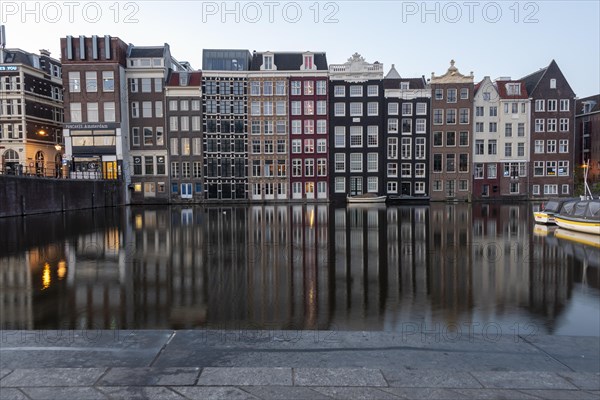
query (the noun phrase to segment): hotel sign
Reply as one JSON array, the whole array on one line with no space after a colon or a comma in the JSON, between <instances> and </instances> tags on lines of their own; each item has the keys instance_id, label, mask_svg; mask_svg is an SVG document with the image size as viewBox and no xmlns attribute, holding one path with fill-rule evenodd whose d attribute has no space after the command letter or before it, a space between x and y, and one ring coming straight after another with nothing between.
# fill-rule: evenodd
<instances>
[{"instance_id":1,"label":"hotel sign","mask_svg":"<svg viewBox=\"0 0 600 400\"><path fill-rule=\"evenodd\" d=\"M18 67L16 66L0 66L0 71L17 71L18 69Z\"/></svg>"},{"instance_id":2,"label":"hotel sign","mask_svg":"<svg viewBox=\"0 0 600 400\"><path fill-rule=\"evenodd\" d=\"M68 124L64 124L64 129L79 130L79 129L90 130L115 129L121 125L117 123L95 123L91 124L83 123L70 123Z\"/></svg>"}]
</instances>

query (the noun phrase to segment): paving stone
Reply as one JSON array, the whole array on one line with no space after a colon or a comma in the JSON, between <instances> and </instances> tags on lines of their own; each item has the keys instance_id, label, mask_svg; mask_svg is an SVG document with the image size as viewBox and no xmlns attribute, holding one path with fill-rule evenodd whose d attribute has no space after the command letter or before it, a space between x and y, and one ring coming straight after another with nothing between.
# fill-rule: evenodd
<instances>
[{"instance_id":1,"label":"paving stone","mask_svg":"<svg viewBox=\"0 0 600 400\"><path fill-rule=\"evenodd\" d=\"M62 400L108 400L107 396L98 390L92 387L31 387L27 388L22 388L23 392L27 394L31 399L36 400L59 399Z\"/></svg>"},{"instance_id":2,"label":"paving stone","mask_svg":"<svg viewBox=\"0 0 600 400\"><path fill-rule=\"evenodd\" d=\"M279 400L283 399L306 400L320 400L328 399L332 398L314 390L314 388L302 387L294 386L296 387L288 386L247 386L242 389L264 400Z\"/></svg>"},{"instance_id":3,"label":"paving stone","mask_svg":"<svg viewBox=\"0 0 600 400\"><path fill-rule=\"evenodd\" d=\"M565 390L521 390L523 393L537 397L546 400L562 400L566 399L573 400L596 400L600 399L600 393L597 392L595 393L578 390L579 391Z\"/></svg>"},{"instance_id":4,"label":"paving stone","mask_svg":"<svg viewBox=\"0 0 600 400\"><path fill-rule=\"evenodd\" d=\"M473 372L472 375L486 388L522 389L556 389L573 390L578 388L565 379L561 377L556 373L548 372L525 371L519 372L487 372Z\"/></svg>"},{"instance_id":5,"label":"paving stone","mask_svg":"<svg viewBox=\"0 0 600 400\"><path fill-rule=\"evenodd\" d=\"M595 373L600 372L600 364L597 357L600 353L600 341L598 337L566 336L534 335L527 337L527 340L540 351L542 351L566 365L576 372L590 372Z\"/></svg>"},{"instance_id":6,"label":"paving stone","mask_svg":"<svg viewBox=\"0 0 600 400\"><path fill-rule=\"evenodd\" d=\"M102 375L106 370L103 368L57 368L55 369L16 369L11 374L0 380L0 387L40 387L79 386L92 386Z\"/></svg>"},{"instance_id":7,"label":"paving stone","mask_svg":"<svg viewBox=\"0 0 600 400\"><path fill-rule=\"evenodd\" d=\"M457 393L456 398L484 400L539 400L540 398L532 394L526 393L529 391L524 391L504 389L453 389ZM561 399L564 400L570 399L568 396Z\"/></svg>"},{"instance_id":8,"label":"paving stone","mask_svg":"<svg viewBox=\"0 0 600 400\"><path fill-rule=\"evenodd\" d=\"M292 386L292 368L212 368L204 368L198 381L198 385L205 386L274 386Z\"/></svg>"},{"instance_id":9,"label":"paving stone","mask_svg":"<svg viewBox=\"0 0 600 400\"><path fill-rule=\"evenodd\" d=\"M376 388L364 387L316 387L313 389L334 399L363 400L369 400L373 399L382 400L397 400L398 397L389 392L385 392Z\"/></svg>"},{"instance_id":10,"label":"paving stone","mask_svg":"<svg viewBox=\"0 0 600 400\"><path fill-rule=\"evenodd\" d=\"M0 399L5 400L29 400L27 396L22 392L18 389L14 388L6 388L2 387L4 388L0 388Z\"/></svg>"},{"instance_id":11,"label":"paving stone","mask_svg":"<svg viewBox=\"0 0 600 400\"><path fill-rule=\"evenodd\" d=\"M600 390L600 373L578 372L561 372L557 374L562 377L579 388L585 390L593 390L597 391Z\"/></svg>"},{"instance_id":12,"label":"paving stone","mask_svg":"<svg viewBox=\"0 0 600 400\"><path fill-rule=\"evenodd\" d=\"M382 369L382 372L390 387L414 387L437 388L482 388L482 386L470 373L463 372L429 371L425 370L402 370L396 369L394 370Z\"/></svg>"},{"instance_id":13,"label":"paving stone","mask_svg":"<svg viewBox=\"0 0 600 400\"><path fill-rule=\"evenodd\" d=\"M194 385L200 373L200 368L111 368L96 384L100 386L177 386Z\"/></svg>"},{"instance_id":14,"label":"paving stone","mask_svg":"<svg viewBox=\"0 0 600 400\"><path fill-rule=\"evenodd\" d=\"M115 400L181 400L186 399L182 395L166 387L98 387L98 389L108 395L110 399Z\"/></svg>"},{"instance_id":15,"label":"paving stone","mask_svg":"<svg viewBox=\"0 0 600 400\"><path fill-rule=\"evenodd\" d=\"M191 387L188 386L184 387L172 387L172 389L189 399L208 400L255 400L259 398L239 388L233 387L207 387L197 386Z\"/></svg>"},{"instance_id":16,"label":"paving stone","mask_svg":"<svg viewBox=\"0 0 600 400\"><path fill-rule=\"evenodd\" d=\"M381 388L382 391L392 394L402 399L419 400L448 400L461 398L456 392L451 389L425 388L391 388Z\"/></svg>"},{"instance_id":17,"label":"paving stone","mask_svg":"<svg viewBox=\"0 0 600 400\"><path fill-rule=\"evenodd\" d=\"M4 378L6 376L12 371L11 369L1 368L0 369L0 379Z\"/></svg>"},{"instance_id":18,"label":"paving stone","mask_svg":"<svg viewBox=\"0 0 600 400\"><path fill-rule=\"evenodd\" d=\"M299 386L388 386L379 369L364 369L342 368L331 369L321 368L296 368L294 371L294 385Z\"/></svg>"}]
</instances>

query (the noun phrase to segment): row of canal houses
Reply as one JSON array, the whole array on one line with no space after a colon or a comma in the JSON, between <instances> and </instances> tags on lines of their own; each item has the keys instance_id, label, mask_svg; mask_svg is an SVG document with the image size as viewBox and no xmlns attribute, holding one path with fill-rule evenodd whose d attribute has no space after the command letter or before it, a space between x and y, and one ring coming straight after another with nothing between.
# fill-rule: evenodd
<instances>
[{"instance_id":1,"label":"row of canal houses","mask_svg":"<svg viewBox=\"0 0 600 400\"><path fill-rule=\"evenodd\" d=\"M204 50L202 71L172 57L169 45L146 47L128 45L114 36L71 37L61 38L65 117L64 136L71 177L125 179L129 199L132 203L219 200L268 201L344 201L348 195L371 193L402 199L460 200L540 198L573 194L575 95L556 63L520 79L500 78L493 81L488 77L475 84L473 73L461 74L452 60L444 75L431 74L431 78L403 78L393 66L386 72L380 62L369 63L357 53L341 64L328 64L325 52L250 52L246 50Z\"/></svg>"}]
</instances>

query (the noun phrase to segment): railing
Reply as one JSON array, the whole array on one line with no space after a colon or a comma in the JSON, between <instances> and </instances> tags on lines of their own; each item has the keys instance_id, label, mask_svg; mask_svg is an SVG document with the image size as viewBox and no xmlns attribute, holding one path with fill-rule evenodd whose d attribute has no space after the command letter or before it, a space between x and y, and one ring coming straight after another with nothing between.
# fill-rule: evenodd
<instances>
[{"instance_id":1,"label":"railing","mask_svg":"<svg viewBox=\"0 0 600 400\"><path fill-rule=\"evenodd\" d=\"M34 167L30 167L19 165L14 166L0 165L0 175L5 175L27 177L50 178L60 179L65 178L63 175L63 171L62 167L57 168L50 166L44 168Z\"/></svg>"}]
</instances>

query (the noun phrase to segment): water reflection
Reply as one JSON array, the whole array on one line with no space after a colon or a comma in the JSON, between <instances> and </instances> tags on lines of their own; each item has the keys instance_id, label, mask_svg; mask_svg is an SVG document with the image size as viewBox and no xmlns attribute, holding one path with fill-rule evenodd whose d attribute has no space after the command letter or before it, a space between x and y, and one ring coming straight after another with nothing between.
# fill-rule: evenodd
<instances>
[{"instance_id":1,"label":"water reflection","mask_svg":"<svg viewBox=\"0 0 600 400\"><path fill-rule=\"evenodd\" d=\"M598 311L589 313L589 304L597 304L600 297L599 245L561 236L557 230L533 225L530 204L435 204L419 206L373 206L281 205L238 207L210 207L130 208L86 211L0 220L0 326L5 329L190 328L258 329L329 329L411 331L415 329L440 330L455 327L477 331L491 327L504 333L529 332L600 336Z\"/></svg>"}]
</instances>

